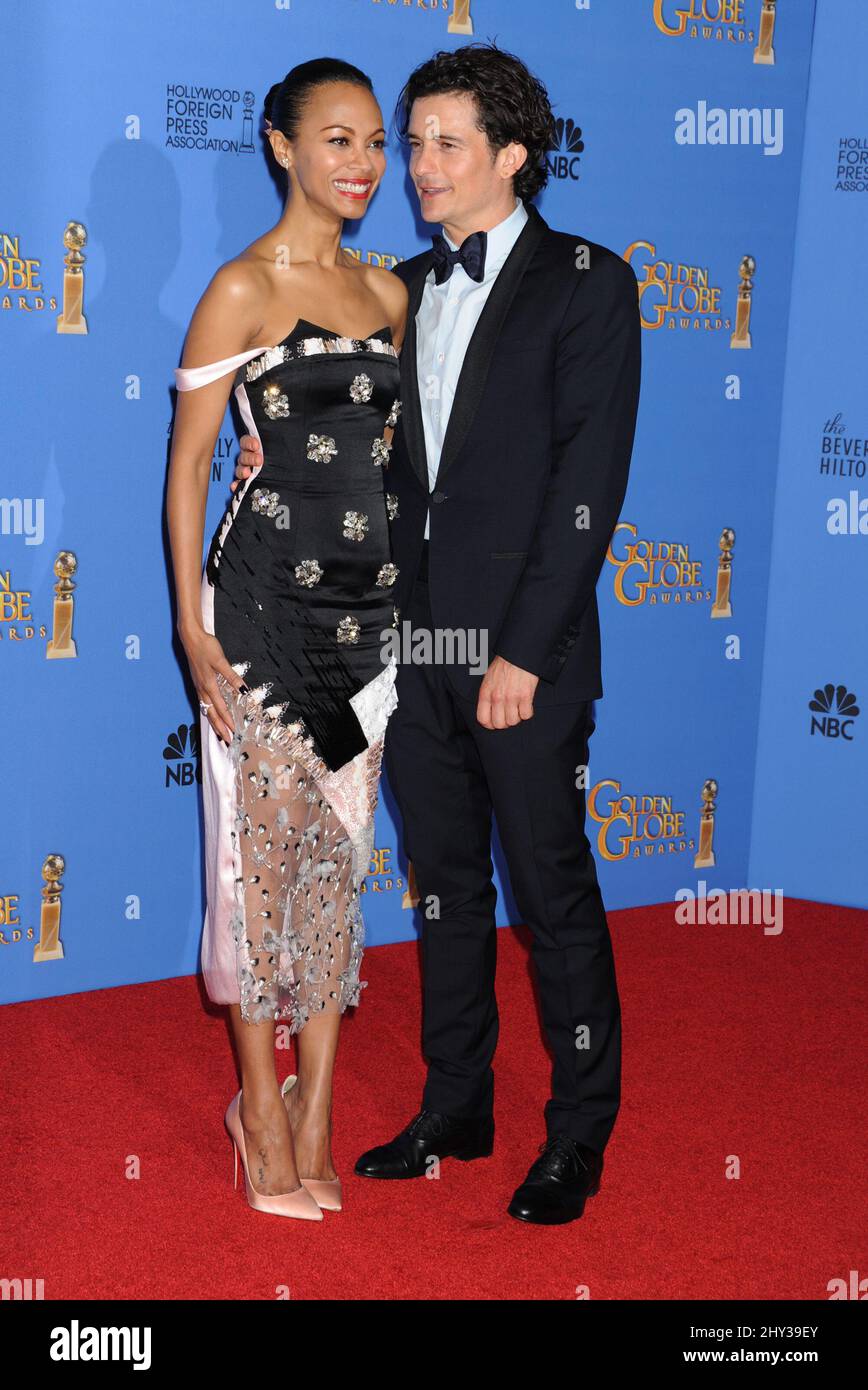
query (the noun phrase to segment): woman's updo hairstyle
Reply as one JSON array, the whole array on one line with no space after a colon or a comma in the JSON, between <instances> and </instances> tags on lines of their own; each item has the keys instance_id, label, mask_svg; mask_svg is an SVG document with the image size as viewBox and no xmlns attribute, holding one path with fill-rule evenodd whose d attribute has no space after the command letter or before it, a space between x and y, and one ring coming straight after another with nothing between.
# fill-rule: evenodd
<instances>
[{"instance_id":1,"label":"woman's updo hairstyle","mask_svg":"<svg viewBox=\"0 0 868 1390\"><path fill-rule=\"evenodd\" d=\"M272 86L264 101L264 114L272 129L281 132L289 142L296 138L305 103L315 88L330 82L349 82L363 87L373 94L373 86L370 78L357 67L340 59L330 58L318 58L298 65L288 72L282 81Z\"/></svg>"}]
</instances>

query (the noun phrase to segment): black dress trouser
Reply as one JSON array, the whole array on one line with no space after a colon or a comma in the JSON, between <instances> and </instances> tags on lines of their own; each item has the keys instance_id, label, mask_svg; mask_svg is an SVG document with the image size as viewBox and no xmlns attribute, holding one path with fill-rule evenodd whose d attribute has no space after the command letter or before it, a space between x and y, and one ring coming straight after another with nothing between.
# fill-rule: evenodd
<instances>
[{"instance_id":1,"label":"black dress trouser","mask_svg":"<svg viewBox=\"0 0 868 1390\"><path fill-rule=\"evenodd\" d=\"M405 850L414 867L422 920L423 1048L429 1067L422 1103L426 1109L457 1116L485 1116L493 1107L493 1058L497 1041L495 891L492 881L491 836L493 810L521 922L530 928L543 1022L553 1057L552 1094L545 1107L547 1135L564 1134L601 1153L610 1137L620 1101L621 1020L612 946L590 846L584 830L585 793L576 787L577 768L588 763L588 742L595 726L588 701L548 706L512 728L487 731L476 719L476 700L460 698L447 680L448 666L401 664L397 676L398 705L389 722L384 751L388 776L402 815ZM432 631L425 566L401 620Z\"/></svg>"}]
</instances>

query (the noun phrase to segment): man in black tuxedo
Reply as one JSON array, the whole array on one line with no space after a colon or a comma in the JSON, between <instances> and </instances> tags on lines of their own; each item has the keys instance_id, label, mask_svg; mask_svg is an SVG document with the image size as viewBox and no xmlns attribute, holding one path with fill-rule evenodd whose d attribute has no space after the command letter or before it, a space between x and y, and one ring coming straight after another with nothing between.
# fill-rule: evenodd
<instances>
[{"instance_id":1,"label":"man in black tuxedo","mask_svg":"<svg viewBox=\"0 0 868 1390\"><path fill-rule=\"evenodd\" d=\"M494 812L521 920L531 929L544 1028L554 1058L551 1096L545 1107L547 1139L507 1209L517 1219L549 1225L576 1219L599 1186L604 1151L619 1108L621 1021L611 941L584 821L583 770L594 725L591 702L602 695L596 585L625 494L639 398L640 326L636 278L624 259L599 243L551 229L530 201L546 182L545 152L553 143L553 119L546 91L518 59L487 44L437 54L414 71L401 94L399 124L410 145L410 168L425 219L442 225L431 249L394 267L409 290L408 321L401 357L401 407L387 476L400 620L433 635L434 662L398 666L398 704L387 731L385 758L422 904L423 1046L429 1068L420 1112L397 1137L360 1157L355 1172L375 1179L422 1177L432 1156L471 1159L491 1153L494 1132L492 1063L497 1039L495 893L492 881L491 832ZM436 635L451 631L467 638L466 661L438 665ZM480 637L490 663L482 676L475 661Z\"/></svg>"}]
</instances>

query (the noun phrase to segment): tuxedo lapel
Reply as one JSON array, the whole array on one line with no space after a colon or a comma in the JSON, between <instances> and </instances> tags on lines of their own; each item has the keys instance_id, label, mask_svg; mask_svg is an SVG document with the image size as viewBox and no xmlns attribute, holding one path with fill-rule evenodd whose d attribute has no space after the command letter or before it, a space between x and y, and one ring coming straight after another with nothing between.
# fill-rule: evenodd
<instances>
[{"instance_id":1,"label":"tuxedo lapel","mask_svg":"<svg viewBox=\"0 0 868 1390\"><path fill-rule=\"evenodd\" d=\"M422 264L408 288L407 326L400 356L402 415L403 428L407 452L412 466L427 492L429 489L426 454L417 369L417 339L416 316L421 300L426 277L433 262L433 251L426 254Z\"/></svg>"},{"instance_id":2,"label":"tuxedo lapel","mask_svg":"<svg viewBox=\"0 0 868 1390\"><path fill-rule=\"evenodd\" d=\"M494 281L467 348L458 381L443 446L437 478L438 483L456 455L472 421L481 398L497 337L525 270L548 225L534 206L527 204L528 219ZM429 489L426 452L417 367L417 334L416 317L421 301L427 275L433 263L433 251L426 254L408 289L407 326L401 353L401 389L403 429L409 460L427 493Z\"/></svg>"},{"instance_id":3,"label":"tuxedo lapel","mask_svg":"<svg viewBox=\"0 0 868 1390\"><path fill-rule=\"evenodd\" d=\"M533 205L528 204L528 219L494 281L466 350L444 439L437 479L439 484L458 452L476 412L483 392L491 359L502 324L525 271L548 225Z\"/></svg>"}]
</instances>

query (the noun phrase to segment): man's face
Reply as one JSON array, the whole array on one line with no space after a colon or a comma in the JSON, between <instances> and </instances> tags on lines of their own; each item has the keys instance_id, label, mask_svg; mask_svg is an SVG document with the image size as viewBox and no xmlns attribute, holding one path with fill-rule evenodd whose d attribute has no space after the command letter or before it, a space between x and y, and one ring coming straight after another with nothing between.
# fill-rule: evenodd
<instances>
[{"instance_id":1,"label":"man's face","mask_svg":"<svg viewBox=\"0 0 868 1390\"><path fill-rule=\"evenodd\" d=\"M407 137L410 148L410 172L419 197L422 216L426 221L441 223L464 234L476 227L493 212L500 216L511 210L514 201L511 189L511 177L527 156L523 146L512 144L497 152L492 150L483 131L478 128L474 98L466 93L446 93L419 98L412 105Z\"/></svg>"}]
</instances>

